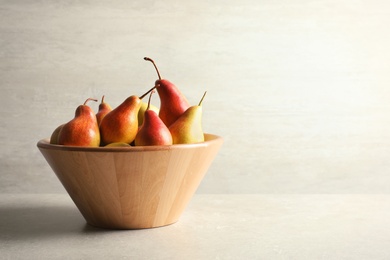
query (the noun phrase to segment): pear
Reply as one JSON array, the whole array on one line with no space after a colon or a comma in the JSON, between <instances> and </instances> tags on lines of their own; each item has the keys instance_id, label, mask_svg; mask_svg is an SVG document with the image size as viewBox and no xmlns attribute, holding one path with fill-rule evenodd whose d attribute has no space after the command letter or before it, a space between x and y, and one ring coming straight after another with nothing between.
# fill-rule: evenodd
<instances>
[{"instance_id":1,"label":"pear","mask_svg":"<svg viewBox=\"0 0 390 260\"><path fill-rule=\"evenodd\" d=\"M153 110L154 111L158 114L159 112L159 108L151 104L142 101L140 109L138 115L138 125L141 126L143 122L144 118L144 114L147 109L148 109L148 106L150 107L149 109Z\"/></svg>"},{"instance_id":2,"label":"pear","mask_svg":"<svg viewBox=\"0 0 390 260\"><path fill-rule=\"evenodd\" d=\"M58 135L58 144L62 145L81 146L89 146L96 147L100 145L100 134L95 113L90 107L86 105L88 101L93 101L97 102L97 99L88 98L83 105L78 106L75 112L75 117L67 123L63 125Z\"/></svg>"},{"instance_id":3,"label":"pear","mask_svg":"<svg viewBox=\"0 0 390 260\"><path fill-rule=\"evenodd\" d=\"M204 134L202 128L202 102L207 92L205 92L200 101L198 105L192 106L187 109L169 128L173 140L173 144L187 144L203 142L204 140Z\"/></svg>"},{"instance_id":4,"label":"pear","mask_svg":"<svg viewBox=\"0 0 390 260\"><path fill-rule=\"evenodd\" d=\"M114 142L116 143L111 143L104 146L106 147L130 147L130 144L122 142Z\"/></svg>"},{"instance_id":5,"label":"pear","mask_svg":"<svg viewBox=\"0 0 390 260\"><path fill-rule=\"evenodd\" d=\"M123 142L129 144L133 142L135 138L138 131L138 113L141 106L142 98L155 88L154 87L140 97L133 95L124 100L119 106L114 109L104 116L99 126L101 137L101 145L106 145L112 143Z\"/></svg>"},{"instance_id":6,"label":"pear","mask_svg":"<svg viewBox=\"0 0 390 260\"><path fill-rule=\"evenodd\" d=\"M58 136L60 131L64 125L65 124L62 124L58 126L52 133L50 139L50 144L58 144Z\"/></svg>"},{"instance_id":7,"label":"pear","mask_svg":"<svg viewBox=\"0 0 390 260\"><path fill-rule=\"evenodd\" d=\"M150 57L145 57L144 60L150 61L154 66L158 76L158 80L156 80L155 85L159 87L156 88L160 98L160 107L159 116L164 123L169 127L173 123L191 106L188 101L181 91L171 82L165 79L162 79L159 71L154 61Z\"/></svg>"},{"instance_id":8,"label":"pear","mask_svg":"<svg viewBox=\"0 0 390 260\"><path fill-rule=\"evenodd\" d=\"M100 123L103 117L107 114L112 110L112 108L108 103L104 101L105 96L103 94L101 101L101 103L99 105L98 111L96 115L97 119L98 125L100 125Z\"/></svg>"},{"instance_id":9,"label":"pear","mask_svg":"<svg viewBox=\"0 0 390 260\"><path fill-rule=\"evenodd\" d=\"M163 145L172 145L172 137L170 131L164 123L159 117L157 113L153 110L151 108L150 102L153 91L150 95L148 104L147 109L144 114L144 118L143 123L140 127L135 139L135 146L142 146Z\"/></svg>"}]
</instances>

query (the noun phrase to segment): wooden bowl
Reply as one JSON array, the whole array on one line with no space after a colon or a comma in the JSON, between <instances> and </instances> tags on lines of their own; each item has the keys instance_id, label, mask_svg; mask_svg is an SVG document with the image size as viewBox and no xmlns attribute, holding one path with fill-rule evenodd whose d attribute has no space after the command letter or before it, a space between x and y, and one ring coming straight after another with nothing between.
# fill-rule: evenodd
<instances>
[{"instance_id":1,"label":"wooden bowl","mask_svg":"<svg viewBox=\"0 0 390 260\"><path fill-rule=\"evenodd\" d=\"M195 192L208 169L218 152L223 142L221 137L210 134L205 134L205 142L194 144L188 144L164 146L122 147L81 147L54 145L50 144L48 139L43 139L38 142L37 146L89 225L113 229L136 229L157 227L171 224L177 221Z\"/></svg>"}]
</instances>

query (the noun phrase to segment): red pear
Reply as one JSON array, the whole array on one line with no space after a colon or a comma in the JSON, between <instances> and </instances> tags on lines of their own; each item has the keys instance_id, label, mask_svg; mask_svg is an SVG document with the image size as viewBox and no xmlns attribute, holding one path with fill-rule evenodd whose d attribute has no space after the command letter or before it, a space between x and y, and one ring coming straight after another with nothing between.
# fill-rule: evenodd
<instances>
[{"instance_id":1,"label":"red pear","mask_svg":"<svg viewBox=\"0 0 390 260\"><path fill-rule=\"evenodd\" d=\"M78 106L75 112L75 117L67 123L63 125L58 135L58 144L62 145L81 146L91 146L96 147L100 145L100 137L99 128L97 122L96 116L93 110L88 106L86 104L89 100L98 101L95 99L88 98L83 105Z\"/></svg>"},{"instance_id":2,"label":"red pear","mask_svg":"<svg viewBox=\"0 0 390 260\"><path fill-rule=\"evenodd\" d=\"M158 75L159 80L156 80L155 85L159 87L156 88L160 98L160 107L159 116L164 123L168 127L178 119L190 106L189 102L179 89L171 82L165 79L162 79L158 69L155 63L151 58L145 57L144 59L151 62L154 66Z\"/></svg>"},{"instance_id":3,"label":"red pear","mask_svg":"<svg viewBox=\"0 0 390 260\"><path fill-rule=\"evenodd\" d=\"M170 131L155 111L150 108L150 102L153 91L150 95L147 109L144 114L144 119L142 124L140 127L135 139L135 145L138 146L165 145L172 145L172 137Z\"/></svg>"},{"instance_id":4,"label":"red pear","mask_svg":"<svg viewBox=\"0 0 390 260\"><path fill-rule=\"evenodd\" d=\"M97 114L96 114L98 125L100 125L100 123L104 116L109 113L112 109L112 108L108 103L104 101L105 96L103 94L101 101L100 105L99 103L99 108Z\"/></svg>"}]
</instances>

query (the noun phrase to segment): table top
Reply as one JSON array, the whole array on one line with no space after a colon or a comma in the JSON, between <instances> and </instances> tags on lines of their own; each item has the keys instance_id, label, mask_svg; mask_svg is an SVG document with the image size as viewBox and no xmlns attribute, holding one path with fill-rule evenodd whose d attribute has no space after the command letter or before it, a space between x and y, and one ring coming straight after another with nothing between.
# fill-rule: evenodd
<instances>
[{"instance_id":1,"label":"table top","mask_svg":"<svg viewBox=\"0 0 390 260\"><path fill-rule=\"evenodd\" d=\"M0 251L3 259L390 259L390 195L284 195L262 194L256 195L196 194L178 222L172 225L158 228L139 230L108 230L91 227L85 221L67 194L0 194Z\"/></svg>"}]
</instances>

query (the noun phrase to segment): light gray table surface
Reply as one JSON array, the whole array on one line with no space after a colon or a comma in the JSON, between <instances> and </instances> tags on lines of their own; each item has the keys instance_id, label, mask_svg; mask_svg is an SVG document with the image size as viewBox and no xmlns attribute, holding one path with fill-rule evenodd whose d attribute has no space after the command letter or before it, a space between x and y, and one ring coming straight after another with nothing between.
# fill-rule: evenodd
<instances>
[{"instance_id":1,"label":"light gray table surface","mask_svg":"<svg viewBox=\"0 0 390 260\"><path fill-rule=\"evenodd\" d=\"M105 230L88 226L68 195L64 194L0 194L0 245L1 259L390 259L390 195L384 195L239 195L214 195L196 194L178 222L172 225L159 228L140 230Z\"/></svg>"}]
</instances>

